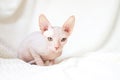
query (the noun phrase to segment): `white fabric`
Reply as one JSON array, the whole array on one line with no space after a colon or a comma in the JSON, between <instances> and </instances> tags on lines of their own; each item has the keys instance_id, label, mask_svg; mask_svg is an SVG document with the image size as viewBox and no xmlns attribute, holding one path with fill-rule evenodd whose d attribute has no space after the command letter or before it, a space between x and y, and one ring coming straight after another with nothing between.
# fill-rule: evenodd
<instances>
[{"instance_id":1,"label":"white fabric","mask_svg":"<svg viewBox=\"0 0 120 80\"><path fill-rule=\"evenodd\" d=\"M53 66L48 66L44 67L33 65L28 64L23 62L23 61L16 59L0 59L0 79L3 80L120 80L120 75L119 77L120 71L120 54L118 53L102 53L98 52L100 53L89 53L92 55L82 57L80 58L76 57L65 60L60 63Z\"/></svg>"},{"instance_id":2,"label":"white fabric","mask_svg":"<svg viewBox=\"0 0 120 80\"><path fill-rule=\"evenodd\" d=\"M120 75L119 77L120 71L120 35L119 37L120 31L120 1L118 0L0 0L0 58L0 80L120 80ZM22 40L29 34L34 31L40 30L39 29L38 18L41 13L43 13L47 16L49 21L51 22L53 26L62 26L63 24L70 15L75 15L76 19L76 23L72 34L70 37L68 42L63 51L63 52L62 56L57 60L61 59L59 60L66 58L61 63L51 66L42 67L42 66L31 65L24 62L18 59L16 59L16 52L17 48ZM6 58L15 58L13 59L4 59Z\"/></svg>"}]
</instances>

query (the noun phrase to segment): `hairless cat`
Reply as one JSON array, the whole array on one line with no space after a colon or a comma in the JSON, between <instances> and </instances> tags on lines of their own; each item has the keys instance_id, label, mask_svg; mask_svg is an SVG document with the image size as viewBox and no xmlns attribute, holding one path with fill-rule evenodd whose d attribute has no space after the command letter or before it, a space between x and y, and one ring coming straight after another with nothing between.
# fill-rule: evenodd
<instances>
[{"instance_id":1,"label":"hairless cat","mask_svg":"<svg viewBox=\"0 0 120 80\"><path fill-rule=\"evenodd\" d=\"M45 65L45 62L49 62L49 65L51 65L55 63L55 59L58 57L62 54L62 50L67 41L67 39L70 35L73 29L75 22L75 18L74 16L70 16L67 20L63 25L62 27L54 26L52 26L48 20L45 16L46 15L41 14L39 17L39 26L41 31L37 31L32 33L27 37L23 40L18 49L18 58L19 58L25 61L25 62L34 63L38 65L43 66Z\"/></svg>"}]
</instances>

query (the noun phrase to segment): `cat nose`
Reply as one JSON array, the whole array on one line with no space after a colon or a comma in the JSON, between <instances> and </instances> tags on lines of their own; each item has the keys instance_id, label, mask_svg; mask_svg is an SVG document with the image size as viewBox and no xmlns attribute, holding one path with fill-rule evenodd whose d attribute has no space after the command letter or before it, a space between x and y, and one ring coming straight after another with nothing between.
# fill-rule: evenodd
<instances>
[{"instance_id":1,"label":"cat nose","mask_svg":"<svg viewBox=\"0 0 120 80\"><path fill-rule=\"evenodd\" d=\"M60 47L55 47L56 50L60 49L58 48Z\"/></svg>"}]
</instances>

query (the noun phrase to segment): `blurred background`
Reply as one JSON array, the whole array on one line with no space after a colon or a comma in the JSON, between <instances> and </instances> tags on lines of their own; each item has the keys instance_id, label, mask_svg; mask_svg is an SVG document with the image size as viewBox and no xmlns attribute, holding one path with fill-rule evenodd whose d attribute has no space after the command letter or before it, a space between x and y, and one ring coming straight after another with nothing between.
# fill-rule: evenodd
<instances>
[{"instance_id":1,"label":"blurred background","mask_svg":"<svg viewBox=\"0 0 120 80\"><path fill-rule=\"evenodd\" d=\"M53 26L62 26L69 16L74 15L76 18L76 20L73 32L69 39L68 43L66 44L64 48L62 57L79 56L89 52L99 51L108 52L120 52L120 4L120 0L0 0L0 41L5 44L1 44L4 46L5 45L9 46L9 48L16 51L21 41L28 35L32 32L36 31L40 31L39 30L38 18L40 14L45 14L46 16ZM5 54L9 57L16 57L16 53L13 53L5 52L0 55Z\"/></svg>"}]
</instances>

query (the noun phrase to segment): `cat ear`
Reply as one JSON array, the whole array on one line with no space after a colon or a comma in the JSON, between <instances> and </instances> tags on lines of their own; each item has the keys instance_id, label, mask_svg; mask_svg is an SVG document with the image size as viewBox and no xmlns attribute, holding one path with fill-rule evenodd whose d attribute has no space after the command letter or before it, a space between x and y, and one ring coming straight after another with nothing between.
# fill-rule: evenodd
<instances>
[{"instance_id":1,"label":"cat ear","mask_svg":"<svg viewBox=\"0 0 120 80\"><path fill-rule=\"evenodd\" d=\"M43 15L43 14L39 16L39 22L40 30L43 32L47 30L48 30L48 29L51 25L47 18Z\"/></svg>"},{"instance_id":2,"label":"cat ear","mask_svg":"<svg viewBox=\"0 0 120 80\"><path fill-rule=\"evenodd\" d=\"M70 16L64 24L63 26L63 30L69 34L70 35L73 29L75 22L75 16Z\"/></svg>"}]
</instances>

